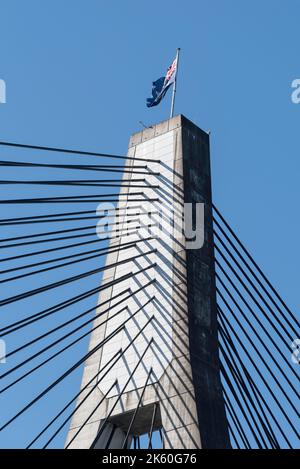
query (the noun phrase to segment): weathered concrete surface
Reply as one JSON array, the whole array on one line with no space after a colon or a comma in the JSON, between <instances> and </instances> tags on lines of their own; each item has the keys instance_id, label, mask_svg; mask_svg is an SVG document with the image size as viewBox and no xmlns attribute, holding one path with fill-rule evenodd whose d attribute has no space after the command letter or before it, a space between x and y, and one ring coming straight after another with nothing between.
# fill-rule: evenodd
<instances>
[{"instance_id":1,"label":"weathered concrete surface","mask_svg":"<svg viewBox=\"0 0 300 469\"><path fill-rule=\"evenodd\" d=\"M199 426L201 436L202 446L206 448L219 448L230 447L226 416L221 388L218 357L216 293L212 219L211 175L210 166L209 136L188 120L183 119L182 134L184 193L185 202L205 202L205 243L201 249L186 251L187 259L187 287L190 355Z\"/></svg>"},{"instance_id":2,"label":"weathered concrete surface","mask_svg":"<svg viewBox=\"0 0 300 469\"><path fill-rule=\"evenodd\" d=\"M109 422L97 444L96 448L120 447L151 367L153 371L132 429L132 436L149 432L154 404L159 402L159 408L154 427L163 429L164 448L226 448L230 446L219 376L216 323L216 307L212 235L210 165L208 135L182 116L177 116L131 136L128 156L135 158L159 159L161 164L148 162L149 174L145 182L160 187L144 189L144 198L159 198L159 202L150 203L151 211L160 209L165 218L173 208L172 227L168 233L160 234L158 239L142 242L132 249L108 256L106 265L111 266L115 262L126 261L129 257L146 252L153 248L158 250L142 259L106 270L102 282L104 284L129 272L137 272L136 276L102 292L99 298L99 304L94 325L100 325L92 334L89 349L94 347L150 298L156 297L126 324L126 328L106 345L90 357L85 364L82 387L104 366L120 347L125 348L150 318L155 317L134 344L129 348L124 361L120 360L113 369L97 386L72 419L66 445L86 420L87 424L70 445L71 448L89 448L105 418L111 413ZM180 228L180 215L178 211L184 202L205 202L205 243L201 249L187 250L185 237ZM128 287L133 292L147 284L154 278L155 282L125 301L129 310L113 318L120 300L115 296ZM152 338L153 342L120 399L120 391ZM132 240L141 240L136 234L127 234L116 240L111 240L111 246L116 246ZM133 193L142 190L122 187L122 199ZM131 183L142 176L125 174L123 179ZM135 159L126 161L126 166L140 166L141 162ZM78 401L77 406L96 382L92 381ZM135 213L136 203L128 202L130 213ZM125 228L126 216L120 215L121 227ZM139 269L149 267L146 273L138 274ZM119 201L118 207L123 208L127 202ZM118 428L112 438L110 428ZM153 216L150 221L159 222L160 218ZM94 414L88 419L91 411L96 407ZM159 177L151 173L160 171Z\"/></svg>"}]
</instances>

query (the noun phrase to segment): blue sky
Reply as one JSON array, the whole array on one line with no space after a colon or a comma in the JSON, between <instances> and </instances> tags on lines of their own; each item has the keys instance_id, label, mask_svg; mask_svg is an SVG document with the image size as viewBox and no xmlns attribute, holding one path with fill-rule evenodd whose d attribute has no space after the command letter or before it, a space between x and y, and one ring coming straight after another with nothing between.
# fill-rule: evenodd
<instances>
[{"instance_id":1,"label":"blue sky","mask_svg":"<svg viewBox=\"0 0 300 469\"><path fill-rule=\"evenodd\" d=\"M145 103L151 92L151 82L163 74L174 57L176 48L181 46L181 54L176 107L175 112L183 114L205 130L211 130L211 151L214 201L223 213L294 311L299 311L300 304L298 291L300 255L298 245L300 226L298 212L300 190L299 131L300 106L291 102L291 82L300 76L298 47L300 5L297 0L254 0L250 2L235 0L190 0L179 2L102 0L28 1L2 0L0 8L0 78L7 82L7 103L0 106L0 140L125 154L130 133L141 130L140 121L149 124L168 118L170 95L157 108L147 109ZM29 417L20 419L12 431L8 431L0 437L0 447L24 446L31 434L32 420L39 419L42 408L45 420L59 408L56 403L58 392L49 399L47 409L40 407ZM11 397L6 397L3 413L9 415L10 399L17 403L18 409L29 394L32 382L19 387ZM71 362L85 350L86 342L66 358ZM81 378L79 373L69 381L69 391L75 390ZM35 298L24 307L38 308L39 302ZM15 318L20 312L12 308L9 313ZM64 434L54 444L62 446ZM1 206L1 218L9 212ZM10 296L7 289L1 297Z\"/></svg>"}]
</instances>

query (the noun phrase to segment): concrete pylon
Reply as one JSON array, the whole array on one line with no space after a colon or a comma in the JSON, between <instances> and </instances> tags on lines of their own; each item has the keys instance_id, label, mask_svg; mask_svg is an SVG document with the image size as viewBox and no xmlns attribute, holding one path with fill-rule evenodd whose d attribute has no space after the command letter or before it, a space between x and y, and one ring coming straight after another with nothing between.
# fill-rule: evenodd
<instances>
[{"instance_id":1,"label":"concrete pylon","mask_svg":"<svg viewBox=\"0 0 300 469\"><path fill-rule=\"evenodd\" d=\"M116 448L129 447L133 437L161 428L164 448L184 449L207 448L229 448L230 444L219 371L217 331L216 295L212 227L211 190L209 135L180 115L132 135L129 145L128 156L116 214L116 224L112 236L118 228L120 236L110 240L111 251L106 260L106 269L102 279L103 289L100 294L89 347L90 352L108 338L107 342L92 354L85 363L81 387L83 391L77 401L78 409L72 419L66 442L68 448L89 448L97 437L95 448ZM187 240L187 232L182 230L182 212L186 203L193 203L196 220L196 235L193 242ZM99 207L99 215L104 214L108 206ZM196 207L196 203L204 209L203 217ZM147 168L139 158L148 159ZM137 243L126 248L128 242ZM142 184L145 188L135 187Z\"/></svg>"}]
</instances>

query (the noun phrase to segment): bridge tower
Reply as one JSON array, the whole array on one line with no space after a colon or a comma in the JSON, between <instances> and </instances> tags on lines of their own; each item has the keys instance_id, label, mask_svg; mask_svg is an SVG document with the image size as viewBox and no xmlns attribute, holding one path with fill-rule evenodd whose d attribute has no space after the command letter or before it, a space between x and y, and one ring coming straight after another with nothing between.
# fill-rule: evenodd
<instances>
[{"instance_id":1,"label":"bridge tower","mask_svg":"<svg viewBox=\"0 0 300 469\"><path fill-rule=\"evenodd\" d=\"M212 223L209 135L183 116L179 115L131 136L114 227L111 234L110 247L94 322L89 348L91 355L85 362L81 387L85 389L77 401L78 410L72 419L66 442L67 448L129 448L134 437L160 430L164 448L184 449L205 448L229 448L230 444L220 378L218 351L216 297ZM202 238L189 245L182 228L182 209L185 203L192 203L195 211L195 203L204 204L204 214L200 219ZM141 192L138 182L145 177L148 187ZM165 221L169 229L158 229Z\"/></svg>"}]
</instances>

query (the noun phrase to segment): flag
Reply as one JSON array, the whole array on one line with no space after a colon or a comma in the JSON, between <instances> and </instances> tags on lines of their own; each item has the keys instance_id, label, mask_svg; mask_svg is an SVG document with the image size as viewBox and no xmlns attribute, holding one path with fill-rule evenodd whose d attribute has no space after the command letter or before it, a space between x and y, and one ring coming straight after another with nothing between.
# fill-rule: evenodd
<instances>
[{"instance_id":1,"label":"flag","mask_svg":"<svg viewBox=\"0 0 300 469\"><path fill-rule=\"evenodd\" d=\"M170 86L175 82L177 70L177 56L171 65L168 69L165 77L161 77L152 84L152 98L147 98L147 107L152 107L158 105L162 99L165 95Z\"/></svg>"}]
</instances>

